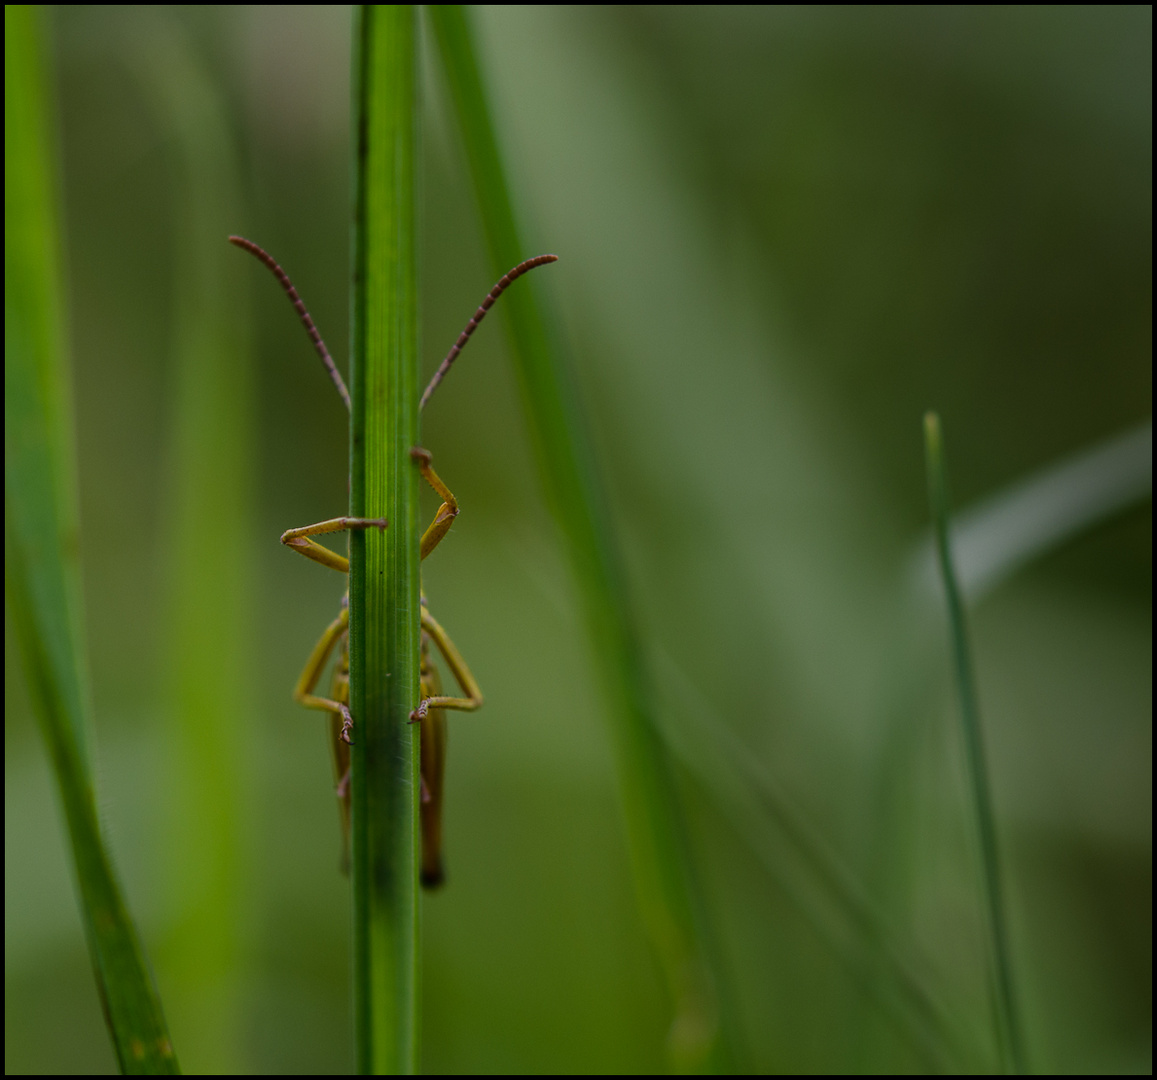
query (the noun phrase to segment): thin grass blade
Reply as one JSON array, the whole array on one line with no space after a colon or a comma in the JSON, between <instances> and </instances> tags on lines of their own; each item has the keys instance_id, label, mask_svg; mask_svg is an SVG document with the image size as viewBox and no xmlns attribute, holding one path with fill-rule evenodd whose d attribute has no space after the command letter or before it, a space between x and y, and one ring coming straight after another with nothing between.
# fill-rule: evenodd
<instances>
[{"instance_id":1,"label":"thin grass blade","mask_svg":"<svg viewBox=\"0 0 1157 1080\"><path fill-rule=\"evenodd\" d=\"M103 843L96 810L87 733L91 725L91 702L82 633L76 476L69 380L66 364L57 215L57 175L51 152L55 140L43 56L41 9L13 5L5 8L5 591L27 672L30 691L52 764L70 842L83 922L104 1012L123 1073L173 1073L179 1070L141 943Z\"/></svg>"},{"instance_id":2,"label":"thin grass blade","mask_svg":"<svg viewBox=\"0 0 1157 1080\"><path fill-rule=\"evenodd\" d=\"M1152 498L1153 421L1149 420L1044 467L956 513L950 539L962 595L973 606L1026 566L1108 519ZM929 535L912 555L910 573L915 587L930 594L936 583L935 544Z\"/></svg>"},{"instance_id":3,"label":"thin grass blade","mask_svg":"<svg viewBox=\"0 0 1157 1080\"><path fill-rule=\"evenodd\" d=\"M950 544L950 508L939 418L935 412L928 412L924 420L929 496L938 560L945 591L968 774L978 834L988 930L991 937L994 1007L997 1041L1005 1069L1021 1075L1025 1069L1023 1042L1017 1013L995 823L968 632Z\"/></svg>"}]
</instances>

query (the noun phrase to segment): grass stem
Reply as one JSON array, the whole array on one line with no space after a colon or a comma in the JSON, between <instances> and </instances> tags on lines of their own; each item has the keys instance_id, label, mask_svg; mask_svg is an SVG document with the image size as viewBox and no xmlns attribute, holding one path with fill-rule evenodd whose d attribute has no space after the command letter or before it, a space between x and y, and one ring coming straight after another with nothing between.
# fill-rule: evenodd
<instances>
[{"instance_id":1,"label":"grass stem","mask_svg":"<svg viewBox=\"0 0 1157 1080\"><path fill-rule=\"evenodd\" d=\"M944 584L968 774L978 833L987 920L991 943L995 1021L1000 1053L1005 1070L1020 1074L1024 1072L1023 1042L1017 1015L990 782L985 757L975 677L962 601L949 542L950 509L939 416L929 411L924 419L928 488L939 567Z\"/></svg>"},{"instance_id":2,"label":"grass stem","mask_svg":"<svg viewBox=\"0 0 1157 1080\"><path fill-rule=\"evenodd\" d=\"M357 12L354 34L354 105L353 322L351 330L351 515L388 518L389 528L351 534L350 611L350 705L356 724L352 757L352 858L354 921L354 997L357 1065L361 1073L405 1073L417 1071L420 906L417 893L419 760L417 727L406 723L418 700L420 596L417 472L408 453L417 441L418 399L416 181L417 44L415 11L409 6L364 6Z\"/></svg>"}]
</instances>

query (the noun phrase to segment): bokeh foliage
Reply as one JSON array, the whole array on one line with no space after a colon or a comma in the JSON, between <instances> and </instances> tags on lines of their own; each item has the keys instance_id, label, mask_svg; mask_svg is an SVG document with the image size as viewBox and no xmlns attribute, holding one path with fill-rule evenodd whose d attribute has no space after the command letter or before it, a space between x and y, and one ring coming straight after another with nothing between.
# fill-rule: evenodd
<instances>
[{"instance_id":1,"label":"bokeh foliage","mask_svg":"<svg viewBox=\"0 0 1157 1080\"><path fill-rule=\"evenodd\" d=\"M1151 398L1151 15L1147 9L794 9L482 9L476 12L482 55L531 248L561 255L544 284L562 316L622 538L663 714L674 724L720 724L822 845L864 891L961 1037L966 1066L992 1062L979 905L941 612L912 598L907 571L926 524L920 416L935 406L949 431L955 505L964 506L1148 417ZM424 1062L429 1071L614 1071L661 1068L666 1018L662 987L635 908L599 694L560 544L540 497L498 318L482 330L424 417L423 438L464 509L423 583L488 696L478 717L452 717L447 812L448 888L424 907ZM197 1018L173 1009L182 909L171 887L174 827L165 774L175 743L163 669L172 641L171 497L182 247L190 178L138 76L142 48L163 64L173 41L144 34L131 9L73 8L55 13L88 640L96 705L99 788L133 909L139 914L184 1066L194 1072L221 1051L188 1043ZM1039 1070L1149 1071L1151 1054L1150 506L1146 502L1060 547L978 602L971 617L1031 1064ZM231 1064L237 1071L339 1071L351 1067L347 905L322 721L296 708L288 693L314 639L336 612L342 584L279 547L280 532L345 510L346 415L275 286L241 275L254 320L247 472L256 478L244 518L206 521L205 541L247 568L248 684L229 748L244 785L233 827L241 851ZM340 8L173 10L169 29L227 103L246 202L213 227L267 246L294 278L339 363L348 342L349 15ZM825 925L796 855L757 847L775 832L721 780L686 771L681 786L748 1067L772 1071L928 1068L928 1058L872 991L873 975ZM10 644L6 649L6 1038L8 1071L95 1071L113 1066L87 966L41 754ZM437 65L425 64L421 349L431 371L492 281Z\"/></svg>"}]
</instances>

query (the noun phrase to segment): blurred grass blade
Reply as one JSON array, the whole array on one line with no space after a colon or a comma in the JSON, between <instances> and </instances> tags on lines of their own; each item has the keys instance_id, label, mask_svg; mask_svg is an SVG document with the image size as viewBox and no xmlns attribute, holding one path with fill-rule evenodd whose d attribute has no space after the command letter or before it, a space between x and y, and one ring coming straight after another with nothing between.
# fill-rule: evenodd
<instances>
[{"instance_id":1,"label":"blurred grass blade","mask_svg":"<svg viewBox=\"0 0 1157 1080\"><path fill-rule=\"evenodd\" d=\"M255 738L250 694L255 666L248 630L254 580L250 523L256 501L253 486L253 396L239 276L246 270L223 237L241 218L237 160L226 106L215 81L171 8L157 7L135 11L130 32L117 38L170 158L180 214L175 217L173 244L173 332L169 353L174 389L167 431L165 505L166 630L163 649L165 698L164 842L182 857L160 861L153 880L167 892L169 910L179 912L156 955L170 982L169 1007L182 1032L186 1068L205 1073L234 1073L242 1066L244 1015L242 1000L244 868L252 773L237 745ZM229 522L228 533L215 543L205 543L206 522Z\"/></svg>"},{"instance_id":2,"label":"blurred grass blade","mask_svg":"<svg viewBox=\"0 0 1157 1080\"><path fill-rule=\"evenodd\" d=\"M5 540L6 594L27 672L30 690L49 752L71 844L82 917L102 1003L122 1072L131 1073L176 1073L177 1064L142 949L100 835L86 736L91 721L89 687L82 642L76 482L70 395L65 359L57 220L57 182L51 148L55 140L45 75L39 8L9 5L5 10Z\"/></svg>"},{"instance_id":3,"label":"blurred grass blade","mask_svg":"<svg viewBox=\"0 0 1157 1080\"><path fill-rule=\"evenodd\" d=\"M1152 424L1151 420L1044 468L958 513L951 528L952 551L962 593L970 602L978 601L1027 564L1101 522L1152 496ZM935 581L935 552L933 540L927 538L914 557L913 573L922 587Z\"/></svg>"},{"instance_id":4,"label":"blurred grass blade","mask_svg":"<svg viewBox=\"0 0 1157 1080\"><path fill-rule=\"evenodd\" d=\"M980 1064L962 1036L959 1018L952 1017L923 974L926 965L913 963L912 950L898 941L860 883L782 787L730 729L711 702L667 654L659 652L654 662L671 705L664 713L666 738L686 770L704 787L780 889L846 968L866 995L875 1000L934 1072L952 1073L975 1070Z\"/></svg>"},{"instance_id":5,"label":"blurred grass blade","mask_svg":"<svg viewBox=\"0 0 1157 1080\"><path fill-rule=\"evenodd\" d=\"M1024 1073L1023 1045L1016 1008L992 800L981 729L977 693L965 618L949 540L949 500L939 418L931 411L924 418L929 497L938 557L946 598L965 750L979 841L988 928L991 938L995 1022L1003 1066L1018 1074Z\"/></svg>"},{"instance_id":6,"label":"blurred grass blade","mask_svg":"<svg viewBox=\"0 0 1157 1080\"><path fill-rule=\"evenodd\" d=\"M721 1066L718 1012L702 935L702 924L670 762L653 715L654 698L647 683L636 633L630 617L614 538L572 380L561 361L539 293L540 280L530 279L503 298L505 316L509 321L523 404L548 502L566 540L595 653L600 662L611 714L621 793L638 896L644 920L663 967L675 1012L668 1045L674 1067L694 1070ZM521 239L466 15L459 5L428 8L461 130L495 277L534 252Z\"/></svg>"},{"instance_id":7,"label":"blurred grass blade","mask_svg":"<svg viewBox=\"0 0 1157 1080\"><path fill-rule=\"evenodd\" d=\"M417 1065L419 931L417 801L419 791L418 728L407 723L418 702L420 598L417 472L408 453L417 442L418 365L417 330L416 154L416 13L407 6L364 6L357 14L354 31L354 139L353 322L351 330L351 515L388 518L387 530L354 531L350 539L350 704L355 721L352 798L355 1023L358 1069L364 1073L414 1072Z\"/></svg>"}]
</instances>

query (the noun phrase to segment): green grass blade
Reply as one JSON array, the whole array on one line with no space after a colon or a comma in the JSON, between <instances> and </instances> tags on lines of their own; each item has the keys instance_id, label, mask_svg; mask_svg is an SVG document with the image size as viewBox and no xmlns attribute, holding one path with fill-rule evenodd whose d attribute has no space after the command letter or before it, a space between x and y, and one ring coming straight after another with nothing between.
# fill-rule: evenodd
<instances>
[{"instance_id":1,"label":"green grass blade","mask_svg":"<svg viewBox=\"0 0 1157 1080\"><path fill-rule=\"evenodd\" d=\"M662 964L675 1012L669 1043L673 1066L693 1070L719 1065L719 1020L698 914L699 908L671 765L653 715L653 701L624 590L619 560L602 489L570 376L561 363L538 292L540 282L532 277L503 296L524 406L547 499L566 540L609 701L621 793L638 896L645 923ZM447 5L428 8L463 137L495 277L535 252L523 246L467 19L461 6Z\"/></svg>"},{"instance_id":2,"label":"green grass blade","mask_svg":"<svg viewBox=\"0 0 1157 1080\"><path fill-rule=\"evenodd\" d=\"M981 855L983 883L994 970L994 1007L999 1048L1005 1068L1019 1074L1025 1070L1023 1045L1016 1007L991 792L984 750L974 673L964 612L949 540L949 500L938 414L929 411L924 419L929 496L939 565L945 589L964 742Z\"/></svg>"},{"instance_id":3,"label":"green grass blade","mask_svg":"<svg viewBox=\"0 0 1157 1080\"><path fill-rule=\"evenodd\" d=\"M366 6L360 10L354 34L354 140L353 323L351 333L351 514L389 519L389 529L351 534L350 627L351 708L355 721L352 800L356 1041L360 1072L415 1072L417 1062L419 933L417 800L419 789L418 729L407 722L418 701L420 616L418 474L408 452L417 442L418 397L416 183L416 15L407 6Z\"/></svg>"},{"instance_id":4,"label":"green grass blade","mask_svg":"<svg viewBox=\"0 0 1157 1080\"><path fill-rule=\"evenodd\" d=\"M963 596L972 606L1027 566L1093 528L1152 497L1153 427L1151 419L1041 468L954 514L951 538L954 563ZM913 555L912 575L922 586L935 584L935 547L929 536Z\"/></svg>"},{"instance_id":5,"label":"green grass blade","mask_svg":"<svg viewBox=\"0 0 1157 1080\"><path fill-rule=\"evenodd\" d=\"M56 211L58 190L51 148L54 142L38 9L12 5L5 8L5 481L6 595L27 671L30 690L49 752L71 844L82 917L102 1003L122 1071L129 1073L176 1073L177 1064L139 938L126 907L99 830L86 734L91 722L89 686L82 641L76 481L69 382L66 368Z\"/></svg>"},{"instance_id":6,"label":"green grass blade","mask_svg":"<svg viewBox=\"0 0 1157 1080\"><path fill-rule=\"evenodd\" d=\"M730 730L718 708L669 656L659 653L654 661L672 705L664 714L666 738L685 769L717 803L731 825L782 892L870 998L876 1002L919 1053L926 1067L936 1072L972 1071L980 1065L961 1033L960 1026L927 977L923 959L911 943L901 941L848 865L830 846L781 783L759 763L759 757Z\"/></svg>"},{"instance_id":7,"label":"green grass blade","mask_svg":"<svg viewBox=\"0 0 1157 1080\"><path fill-rule=\"evenodd\" d=\"M245 851L252 773L244 748L254 741L252 695L255 667L249 617L255 606L250 522L254 504L253 394L240 280L250 269L222 237L240 218L239 170L226 101L179 21L168 8L144 8L135 14L132 32L119 39L171 161L180 214L174 221L173 274L174 327L167 358L173 374L173 404L168 417L164 522L166 625L162 655L166 757L163 766L165 843L181 857L161 861L154 878L179 913L156 958L168 976L170 1012L181 1024L186 1067L201 1073L234 1073L243 1061L244 1006L237 974L245 950L243 925ZM229 522L228 530L207 545L207 523Z\"/></svg>"}]
</instances>

